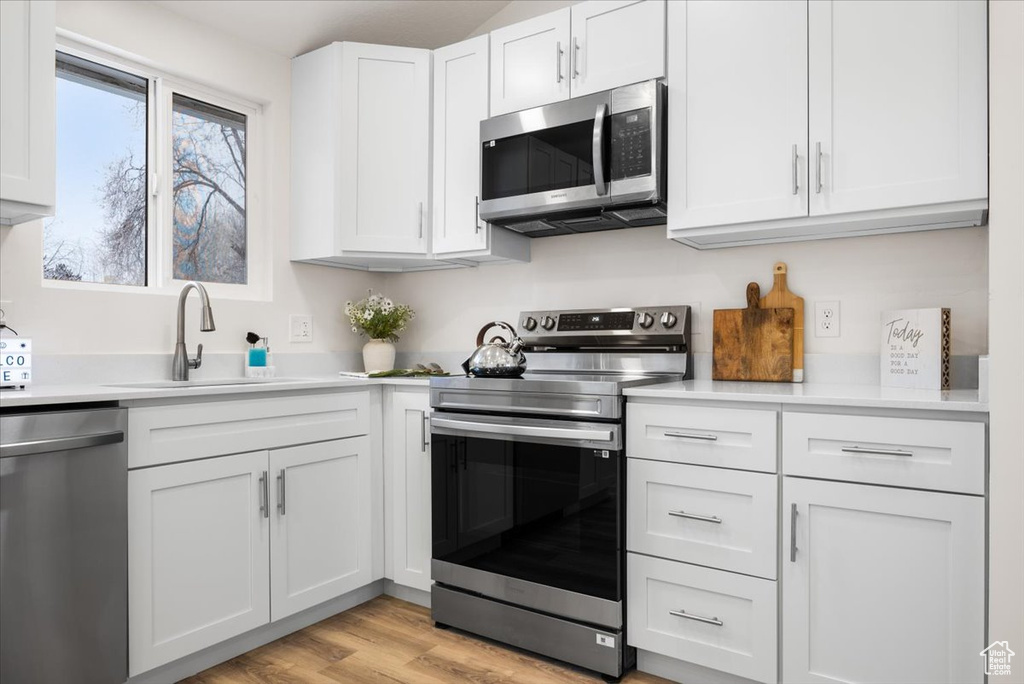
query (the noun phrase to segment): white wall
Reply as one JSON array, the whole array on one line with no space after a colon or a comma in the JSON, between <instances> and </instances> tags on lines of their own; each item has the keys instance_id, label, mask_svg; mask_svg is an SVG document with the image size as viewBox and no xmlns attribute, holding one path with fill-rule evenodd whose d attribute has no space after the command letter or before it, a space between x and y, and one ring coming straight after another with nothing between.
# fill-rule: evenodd
<instances>
[{"instance_id":1,"label":"white wall","mask_svg":"<svg viewBox=\"0 0 1024 684\"><path fill-rule=\"evenodd\" d=\"M989 4L990 76L990 301L993 312L990 324L990 541L989 641L1006 640L1017 654L1012 663L1012 675L989 680L1024 683L1024 535L1021 525L1024 520L1024 329L1024 4L1015 0L996 0Z\"/></svg>"},{"instance_id":2,"label":"white wall","mask_svg":"<svg viewBox=\"0 0 1024 684\"><path fill-rule=\"evenodd\" d=\"M388 276L386 291L417 309L418 317L399 345L399 350L437 352L471 349L479 326L496 317L514 323L519 311L530 308L573 308L678 304L700 304L699 334L692 339L695 352L710 352L713 309L745 307L745 284L756 279L765 294L771 288L773 263L781 260L788 264L790 289L807 300L805 351L810 354L879 354L879 313L885 309L948 306L953 308L955 355L976 355L987 351L987 236L984 227L884 236L700 251L667 240L664 226L601 233L534 239L531 264ZM840 300L841 337L817 339L809 329L815 300Z\"/></svg>"},{"instance_id":3,"label":"white wall","mask_svg":"<svg viewBox=\"0 0 1024 684\"><path fill-rule=\"evenodd\" d=\"M381 276L288 262L290 60L259 49L192 22L150 3L61 1L57 7L57 26L124 50L165 69L264 104L268 175L265 191L266 220L272 231L273 296L271 302L213 300L217 331L199 335L197 304L191 301L187 326L190 351L201 341L206 352L235 351L244 348L244 334L250 329L269 336L275 352L347 351L359 348L362 343L342 320L343 302L382 282ZM175 336L175 295L95 293L43 287L41 278L42 222L0 228L0 299L14 302L5 308L9 322L22 334L32 335L38 354L121 353L172 353ZM290 313L314 314L314 343L287 344L287 321Z\"/></svg>"},{"instance_id":4,"label":"white wall","mask_svg":"<svg viewBox=\"0 0 1024 684\"><path fill-rule=\"evenodd\" d=\"M505 7L496 13L488 20L471 33L469 37L481 35L495 29L561 9L577 3L581 0L514 0Z\"/></svg>"}]
</instances>

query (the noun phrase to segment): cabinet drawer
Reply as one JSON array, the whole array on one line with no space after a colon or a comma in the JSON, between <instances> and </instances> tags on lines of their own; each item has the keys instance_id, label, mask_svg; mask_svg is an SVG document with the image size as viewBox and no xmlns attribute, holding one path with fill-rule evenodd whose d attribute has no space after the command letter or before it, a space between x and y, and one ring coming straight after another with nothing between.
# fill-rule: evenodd
<instances>
[{"instance_id":1,"label":"cabinet drawer","mask_svg":"<svg viewBox=\"0 0 1024 684\"><path fill-rule=\"evenodd\" d=\"M135 408L129 409L129 469L228 454L343 438L367 434L369 427L369 393L364 391L319 394Z\"/></svg>"},{"instance_id":2,"label":"cabinet drawer","mask_svg":"<svg viewBox=\"0 0 1024 684\"><path fill-rule=\"evenodd\" d=\"M980 422L967 422L863 416L783 413L783 469L785 474L819 478L977 494L985 494L985 425Z\"/></svg>"},{"instance_id":3,"label":"cabinet drawer","mask_svg":"<svg viewBox=\"0 0 1024 684\"><path fill-rule=\"evenodd\" d=\"M776 442L777 416L775 411L709 408L680 405L647 404L630 402L627 406L627 455L639 458L767 472L776 472Z\"/></svg>"},{"instance_id":4,"label":"cabinet drawer","mask_svg":"<svg viewBox=\"0 0 1024 684\"><path fill-rule=\"evenodd\" d=\"M632 646L761 682L772 684L777 681L777 587L776 582L629 553L627 557L628 597L628 643Z\"/></svg>"},{"instance_id":5,"label":"cabinet drawer","mask_svg":"<svg viewBox=\"0 0 1024 684\"><path fill-rule=\"evenodd\" d=\"M775 475L628 459L627 474L627 548L631 551L774 579L777 573L777 517L778 483Z\"/></svg>"}]
</instances>

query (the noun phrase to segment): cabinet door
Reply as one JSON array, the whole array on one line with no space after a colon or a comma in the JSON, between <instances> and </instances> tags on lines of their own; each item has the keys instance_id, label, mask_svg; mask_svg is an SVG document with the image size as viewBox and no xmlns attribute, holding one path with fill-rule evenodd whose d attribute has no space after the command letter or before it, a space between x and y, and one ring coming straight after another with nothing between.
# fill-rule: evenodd
<instances>
[{"instance_id":1,"label":"cabinet door","mask_svg":"<svg viewBox=\"0 0 1024 684\"><path fill-rule=\"evenodd\" d=\"M434 152L433 163L434 197L432 234L434 254L454 253L487 248L487 226L480 221L478 214L480 179L480 121L488 117L488 77L489 47L488 36L484 35L434 51Z\"/></svg>"},{"instance_id":2,"label":"cabinet door","mask_svg":"<svg viewBox=\"0 0 1024 684\"><path fill-rule=\"evenodd\" d=\"M352 43L345 43L342 52L340 187L336 189L341 198L342 248L347 251L422 254L427 252L430 109L430 51L417 49Z\"/></svg>"},{"instance_id":3,"label":"cabinet door","mask_svg":"<svg viewBox=\"0 0 1024 684\"><path fill-rule=\"evenodd\" d=\"M977 199L987 197L986 3L969 1L905 0L882 3L838 0L809 3L810 141L813 156L811 214L816 215Z\"/></svg>"},{"instance_id":4,"label":"cabinet door","mask_svg":"<svg viewBox=\"0 0 1024 684\"><path fill-rule=\"evenodd\" d=\"M52 215L55 194L55 1L6 0L0 4L0 25L2 32L0 43L0 177L0 223L18 222L41 215ZM13 206L7 203L38 205L39 211L26 207Z\"/></svg>"},{"instance_id":5,"label":"cabinet door","mask_svg":"<svg viewBox=\"0 0 1024 684\"><path fill-rule=\"evenodd\" d=\"M596 1L592 0L571 6L571 50L570 61L571 95L577 97L655 78L665 76L665 24L666 10L664 0L636 0Z\"/></svg>"},{"instance_id":6,"label":"cabinet door","mask_svg":"<svg viewBox=\"0 0 1024 684\"><path fill-rule=\"evenodd\" d=\"M570 7L490 32L491 65L490 100L492 116L521 110L567 99L570 94L569 56L570 46Z\"/></svg>"},{"instance_id":7,"label":"cabinet door","mask_svg":"<svg viewBox=\"0 0 1024 684\"><path fill-rule=\"evenodd\" d=\"M356 437L270 451L271 496L271 614L273 620L278 620L368 584L372 581L372 534L373 494L370 447L368 437Z\"/></svg>"},{"instance_id":8,"label":"cabinet door","mask_svg":"<svg viewBox=\"0 0 1024 684\"><path fill-rule=\"evenodd\" d=\"M129 536L129 670L133 676L266 624L270 619L268 510L267 505L267 451L249 453L131 471L128 476Z\"/></svg>"},{"instance_id":9,"label":"cabinet door","mask_svg":"<svg viewBox=\"0 0 1024 684\"><path fill-rule=\"evenodd\" d=\"M669 230L807 216L807 0L752 0L731 2L693 1L669 3L668 16L670 41L668 62L669 82L669 170L672 210L669 215Z\"/></svg>"},{"instance_id":10,"label":"cabinet door","mask_svg":"<svg viewBox=\"0 0 1024 684\"><path fill-rule=\"evenodd\" d=\"M392 508L393 530L391 541L391 551L393 555L393 580L398 584L429 591L431 583L431 470L430 465L429 394L425 391L395 391L392 397L391 423L388 430L392 439L393 495Z\"/></svg>"},{"instance_id":11,"label":"cabinet door","mask_svg":"<svg viewBox=\"0 0 1024 684\"><path fill-rule=\"evenodd\" d=\"M985 499L977 497L785 477L783 489L783 681L794 682L979 683L984 680L983 660L978 654L985 646Z\"/></svg>"}]
</instances>

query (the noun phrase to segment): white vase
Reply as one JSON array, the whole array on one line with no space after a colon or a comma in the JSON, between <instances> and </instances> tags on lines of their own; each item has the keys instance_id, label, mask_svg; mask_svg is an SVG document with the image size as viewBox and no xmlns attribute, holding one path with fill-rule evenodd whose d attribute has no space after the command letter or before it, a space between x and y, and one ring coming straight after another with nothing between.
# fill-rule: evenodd
<instances>
[{"instance_id":1,"label":"white vase","mask_svg":"<svg viewBox=\"0 0 1024 684\"><path fill-rule=\"evenodd\" d=\"M372 339L363 346L362 350L365 372L370 373L382 371L389 371L394 369L396 350L394 344L381 339Z\"/></svg>"}]
</instances>

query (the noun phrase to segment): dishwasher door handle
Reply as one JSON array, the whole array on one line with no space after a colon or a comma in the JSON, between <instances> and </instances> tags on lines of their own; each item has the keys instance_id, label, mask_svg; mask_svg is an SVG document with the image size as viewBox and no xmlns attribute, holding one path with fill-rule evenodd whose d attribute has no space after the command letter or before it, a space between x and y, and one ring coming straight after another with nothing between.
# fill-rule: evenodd
<instances>
[{"instance_id":1,"label":"dishwasher door handle","mask_svg":"<svg viewBox=\"0 0 1024 684\"><path fill-rule=\"evenodd\" d=\"M87 448L119 443L124 442L124 431L113 431L103 433L17 442L5 444L0 444L0 458L30 455Z\"/></svg>"}]
</instances>

